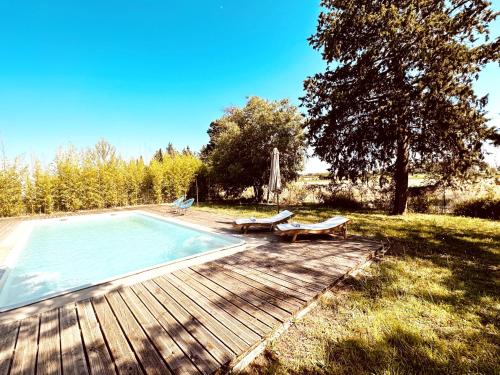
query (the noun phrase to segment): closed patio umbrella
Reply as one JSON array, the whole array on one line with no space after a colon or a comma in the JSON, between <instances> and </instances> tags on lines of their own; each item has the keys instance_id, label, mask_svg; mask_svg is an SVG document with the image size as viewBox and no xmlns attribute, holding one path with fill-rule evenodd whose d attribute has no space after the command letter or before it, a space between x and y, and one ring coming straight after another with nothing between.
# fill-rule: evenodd
<instances>
[{"instance_id":1,"label":"closed patio umbrella","mask_svg":"<svg viewBox=\"0 0 500 375\"><path fill-rule=\"evenodd\" d=\"M270 177L269 182L268 188L270 193L276 194L277 198L277 207L279 213L279 195L282 189L280 173L279 158L279 152L277 148L274 148L271 159Z\"/></svg>"}]
</instances>

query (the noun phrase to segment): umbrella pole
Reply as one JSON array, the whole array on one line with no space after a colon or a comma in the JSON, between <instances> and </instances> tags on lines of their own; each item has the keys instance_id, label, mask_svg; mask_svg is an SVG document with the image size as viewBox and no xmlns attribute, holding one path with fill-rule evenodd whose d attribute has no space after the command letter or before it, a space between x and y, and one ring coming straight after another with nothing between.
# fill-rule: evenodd
<instances>
[{"instance_id":1,"label":"umbrella pole","mask_svg":"<svg viewBox=\"0 0 500 375\"><path fill-rule=\"evenodd\" d=\"M279 201L279 192L277 195L277 206L278 214L280 210Z\"/></svg>"}]
</instances>

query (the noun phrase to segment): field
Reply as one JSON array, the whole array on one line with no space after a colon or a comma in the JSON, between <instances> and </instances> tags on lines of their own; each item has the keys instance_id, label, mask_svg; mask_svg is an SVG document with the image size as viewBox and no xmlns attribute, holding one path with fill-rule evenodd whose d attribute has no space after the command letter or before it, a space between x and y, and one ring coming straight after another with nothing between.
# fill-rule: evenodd
<instances>
[{"instance_id":1,"label":"field","mask_svg":"<svg viewBox=\"0 0 500 375\"><path fill-rule=\"evenodd\" d=\"M500 222L443 215L410 214L396 217L383 214L339 211L313 206L290 207L297 215L294 220L301 222L311 222L339 214L348 216L354 220L350 232L387 241L388 251L385 256L337 290L327 293L313 310L267 347L266 351L247 369L247 373L284 374L292 373L347 374L375 373L397 374L438 373L469 373L500 374L500 286L499 276L500 254ZM199 206L200 210L214 211L234 216L265 216L276 209L269 206L212 206Z\"/></svg>"}]
</instances>

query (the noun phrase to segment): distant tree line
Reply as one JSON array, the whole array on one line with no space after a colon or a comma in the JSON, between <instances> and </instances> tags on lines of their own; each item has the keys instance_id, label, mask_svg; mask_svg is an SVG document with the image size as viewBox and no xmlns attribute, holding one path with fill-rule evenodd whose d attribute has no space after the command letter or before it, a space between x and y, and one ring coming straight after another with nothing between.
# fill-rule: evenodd
<instances>
[{"instance_id":1,"label":"distant tree line","mask_svg":"<svg viewBox=\"0 0 500 375\"><path fill-rule=\"evenodd\" d=\"M188 149L178 152L170 144L166 151L158 150L150 162L146 164L141 156L137 159L125 160L117 155L115 148L102 139L93 148L83 151L72 148L60 151L53 162L45 168L36 160L30 168L18 160L11 162L4 160L0 166L0 216L8 216L37 213L50 213L54 211L75 211L85 209L93 209L169 201L187 193L202 165L201 160Z\"/></svg>"}]
</instances>

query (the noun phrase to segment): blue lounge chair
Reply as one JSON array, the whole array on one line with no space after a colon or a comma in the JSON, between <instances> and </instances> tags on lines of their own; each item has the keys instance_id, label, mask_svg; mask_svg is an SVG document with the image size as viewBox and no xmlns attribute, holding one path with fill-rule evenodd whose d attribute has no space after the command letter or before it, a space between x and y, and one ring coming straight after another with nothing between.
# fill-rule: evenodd
<instances>
[{"instance_id":1,"label":"blue lounge chair","mask_svg":"<svg viewBox=\"0 0 500 375\"><path fill-rule=\"evenodd\" d=\"M190 207L191 207L194 202L194 198L191 198L181 203L178 207L178 212L184 214L185 214Z\"/></svg>"},{"instance_id":2,"label":"blue lounge chair","mask_svg":"<svg viewBox=\"0 0 500 375\"><path fill-rule=\"evenodd\" d=\"M177 210L184 200L184 197L181 197L168 204L168 207L173 208L171 209Z\"/></svg>"}]
</instances>

